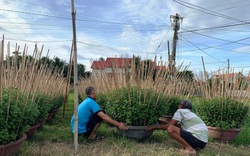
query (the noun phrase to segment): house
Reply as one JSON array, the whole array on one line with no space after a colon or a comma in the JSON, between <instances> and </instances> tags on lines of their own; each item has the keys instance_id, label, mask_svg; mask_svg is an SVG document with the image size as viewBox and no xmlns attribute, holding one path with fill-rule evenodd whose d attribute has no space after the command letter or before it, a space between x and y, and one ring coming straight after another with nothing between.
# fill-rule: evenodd
<instances>
[{"instance_id":1,"label":"house","mask_svg":"<svg viewBox=\"0 0 250 156\"><path fill-rule=\"evenodd\" d=\"M117 69L118 71L116 72L121 73L125 70L123 70L125 66L126 67L130 67L131 65L132 58L109 58L109 56L106 60L105 64L106 66L105 65L105 70L107 73L111 73L113 72L112 69Z\"/></svg>"},{"instance_id":2,"label":"house","mask_svg":"<svg viewBox=\"0 0 250 156\"><path fill-rule=\"evenodd\" d=\"M104 61L93 61L92 66L91 64L92 74L94 76L100 74L101 74L101 72L111 73L109 74L113 73L113 69L117 70L119 70L115 72L121 73L124 72L123 68L129 66L130 68L131 64L132 58L113 58L109 57Z\"/></svg>"},{"instance_id":3,"label":"house","mask_svg":"<svg viewBox=\"0 0 250 156\"><path fill-rule=\"evenodd\" d=\"M117 73L124 73L124 67L131 67L131 65L133 58L115 58L109 57L104 61L93 61L93 62L91 66L92 71L92 75L95 76L99 74L101 74L101 72L109 73L112 74L114 69L115 69ZM154 62L150 62L154 65L154 69L158 70L162 70L166 71L166 66L160 65L162 66L157 66Z\"/></svg>"},{"instance_id":4,"label":"house","mask_svg":"<svg viewBox=\"0 0 250 156\"><path fill-rule=\"evenodd\" d=\"M213 75L212 78L218 78L224 80L222 81L227 81L228 79L228 83L231 84L236 83L234 82L240 78L244 78L244 76L240 71L239 73L235 73L225 74L217 75Z\"/></svg>"},{"instance_id":5,"label":"house","mask_svg":"<svg viewBox=\"0 0 250 156\"><path fill-rule=\"evenodd\" d=\"M95 76L99 74L101 74L101 72L105 70L105 61L93 61L92 66L91 64L92 71L92 75Z\"/></svg>"}]
</instances>

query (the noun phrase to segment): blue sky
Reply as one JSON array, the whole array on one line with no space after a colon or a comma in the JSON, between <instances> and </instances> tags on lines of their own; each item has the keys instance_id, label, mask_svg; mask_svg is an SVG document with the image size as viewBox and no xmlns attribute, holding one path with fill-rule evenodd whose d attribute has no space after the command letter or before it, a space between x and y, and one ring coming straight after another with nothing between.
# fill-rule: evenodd
<instances>
[{"instance_id":1,"label":"blue sky","mask_svg":"<svg viewBox=\"0 0 250 156\"><path fill-rule=\"evenodd\" d=\"M246 74L250 69L249 57L250 55L250 19L249 14L250 0L190 0L187 2L183 0L75 0L77 40L78 63L84 64L89 71L92 60L97 60L101 57L131 57L134 55L139 56L143 59L153 59L156 55L158 60L167 61L167 42L170 41L170 49L172 44L173 31L171 27L170 16L179 13L183 19L178 35L176 58L177 65L183 63L185 67L191 63L189 69L197 73L203 70L202 61L201 57L204 57L205 67L208 72L228 69L228 59L230 69L236 71L242 71ZM25 43L29 48L29 53L32 54L36 43L40 49L44 45L43 55L46 55L49 48L49 55L52 59L55 55L68 62L70 54L72 35L71 7L70 0L45 0L41 1L27 0L0 0L0 34L5 36L5 43L10 42L13 47L18 43L22 52Z\"/></svg>"}]
</instances>

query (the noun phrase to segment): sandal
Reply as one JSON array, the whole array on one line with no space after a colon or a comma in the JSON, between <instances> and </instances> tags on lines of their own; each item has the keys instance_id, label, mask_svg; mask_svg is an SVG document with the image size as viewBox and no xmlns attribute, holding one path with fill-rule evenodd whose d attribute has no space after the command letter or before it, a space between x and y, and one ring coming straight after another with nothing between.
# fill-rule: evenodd
<instances>
[{"instance_id":1,"label":"sandal","mask_svg":"<svg viewBox=\"0 0 250 156\"><path fill-rule=\"evenodd\" d=\"M96 137L91 140L100 140L104 139L104 136L96 135Z\"/></svg>"}]
</instances>

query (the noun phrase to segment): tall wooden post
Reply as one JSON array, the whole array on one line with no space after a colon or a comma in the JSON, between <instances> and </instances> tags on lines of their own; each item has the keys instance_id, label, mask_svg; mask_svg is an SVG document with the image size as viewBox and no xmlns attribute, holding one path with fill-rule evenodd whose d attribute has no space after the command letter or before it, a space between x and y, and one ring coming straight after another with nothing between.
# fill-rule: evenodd
<instances>
[{"instance_id":1,"label":"tall wooden post","mask_svg":"<svg viewBox=\"0 0 250 156\"><path fill-rule=\"evenodd\" d=\"M76 35L75 17L76 15L74 8L74 0L71 0L72 19L73 37L73 44L74 58L73 62L74 60L74 141L75 151L75 155L78 155L78 80L77 57L77 52Z\"/></svg>"}]
</instances>

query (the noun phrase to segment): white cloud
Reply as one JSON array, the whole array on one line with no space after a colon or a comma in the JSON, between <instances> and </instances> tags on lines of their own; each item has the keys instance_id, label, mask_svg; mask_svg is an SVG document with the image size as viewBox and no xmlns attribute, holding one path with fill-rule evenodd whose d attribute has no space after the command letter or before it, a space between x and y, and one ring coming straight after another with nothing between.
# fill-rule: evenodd
<instances>
[{"instance_id":1,"label":"white cloud","mask_svg":"<svg viewBox=\"0 0 250 156\"><path fill-rule=\"evenodd\" d=\"M250 55L250 46L243 46L245 47L238 48L234 50L235 52L244 53L249 53Z\"/></svg>"},{"instance_id":2,"label":"white cloud","mask_svg":"<svg viewBox=\"0 0 250 156\"><path fill-rule=\"evenodd\" d=\"M71 1L69 0L57 0L54 2L58 5L68 6L69 5Z\"/></svg>"},{"instance_id":3,"label":"white cloud","mask_svg":"<svg viewBox=\"0 0 250 156\"><path fill-rule=\"evenodd\" d=\"M161 23L165 21L168 17L168 11L166 8L166 4L164 0L157 0L159 1L153 0L142 1L132 0L123 0L121 5L123 10L127 11L127 14L132 18L134 22L143 23L148 23L155 22L157 21ZM160 15L159 13L160 11Z\"/></svg>"},{"instance_id":4,"label":"white cloud","mask_svg":"<svg viewBox=\"0 0 250 156\"><path fill-rule=\"evenodd\" d=\"M249 34L248 29L249 25L245 25L234 27L227 27L220 29L209 29L205 31L195 31L209 37L199 35L192 32L185 33L186 29L192 30L202 28L206 28L225 25L248 20L249 9L250 1L239 1L213 0L208 1L202 0L191 0L187 2L202 7L202 11L206 9L211 10L217 16L213 16L194 9L178 4L172 0L168 1L162 0L125 0L121 1L105 0L99 3L96 1L86 0L88 1L76 1L75 6L77 13L77 18L82 19L76 22L77 26L78 55L79 63L83 63L88 69L90 66L89 60L116 56L123 57L135 55L139 55L143 58L153 58L156 54L158 57L163 56L164 60L167 60L167 41L170 41L170 48L171 50L173 32L170 26L170 15L177 13L184 17L181 29L178 43L177 58L178 63L183 61L187 64L191 61L195 64L199 63L201 65L201 55L203 55L206 62L211 63L206 65L208 69L216 69L218 64L212 64L211 62L220 62L206 55L201 49L220 60L232 59L232 64L238 63L233 58L238 58L238 54L250 53L250 46L244 46L236 44L228 44L216 47L217 49L204 49L206 47L228 43L227 41L234 41L246 38ZM39 48L44 43L44 54L50 49L50 57L57 56L68 61L71 47L72 33L71 20L50 18L45 16L39 16L32 13L65 17L69 18L70 0L60 0L52 1L48 0L40 1L35 3L30 0L16 1L0 0L0 15L1 19L0 24L0 30L6 36L6 41L9 39L12 43L17 42L22 46L26 43L32 51L36 42ZM104 23L95 21L89 22L83 20L87 18L90 19L101 19ZM114 24L111 21L125 23L120 25ZM29 12L32 14L16 12L14 11L20 11ZM239 42L248 43L248 39ZM226 51L219 50L219 48L230 50ZM200 66L194 66L194 68L203 68ZM231 17L235 20L224 19ZM232 49L238 53L231 53ZM105 23L106 19L111 22ZM195 49L198 51L190 51ZM187 1L182 0L182 3ZM216 37L222 40L215 39Z\"/></svg>"},{"instance_id":5,"label":"white cloud","mask_svg":"<svg viewBox=\"0 0 250 156\"><path fill-rule=\"evenodd\" d=\"M25 31L26 32L32 32L30 26L26 20L22 18L18 12L15 11L19 9L18 8L19 2L15 2L3 0L1 1L0 2L0 6L5 6L1 8L0 16L2 16L0 24L0 28L1 26L4 30L8 30L6 31L3 32L5 33L21 33ZM21 23L21 27L20 25Z\"/></svg>"}]
</instances>

